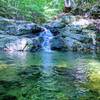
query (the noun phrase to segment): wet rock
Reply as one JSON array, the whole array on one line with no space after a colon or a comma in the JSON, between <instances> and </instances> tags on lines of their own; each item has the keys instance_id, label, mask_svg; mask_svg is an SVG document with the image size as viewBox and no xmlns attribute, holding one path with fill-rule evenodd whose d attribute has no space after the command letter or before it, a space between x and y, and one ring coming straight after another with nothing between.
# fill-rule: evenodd
<instances>
[{"instance_id":1,"label":"wet rock","mask_svg":"<svg viewBox=\"0 0 100 100\"><path fill-rule=\"evenodd\" d=\"M21 21L17 20L5 19L7 18L0 17L0 49L8 51L37 51L41 46L40 39L36 37L40 34L39 33L43 31L43 28L42 28L38 25L34 23L31 23L27 21ZM34 34L36 35L33 35Z\"/></svg>"},{"instance_id":2,"label":"wet rock","mask_svg":"<svg viewBox=\"0 0 100 100\"><path fill-rule=\"evenodd\" d=\"M80 50L83 48L83 44L80 42L72 38L68 37L65 38L65 43L68 49L71 50L75 51Z\"/></svg>"},{"instance_id":3,"label":"wet rock","mask_svg":"<svg viewBox=\"0 0 100 100\"><path fill-rule=\"evenodd\" d=\"M1 30L0 29L0 34L5 34L5 32Z\"/></svg>"},{"instance_id":4,"label":"wet rock","mask_svg":"<svg viewBox=\"0 0 100 100\"><path fill-rule=\"evenodd\" d=\"M51 41L51 49L54 50L63 50L67 47L65 47L65 43L63 38L59 36L55 36Z\"/></svg>"},{"instance_id":5,"label":"wet rock","mask_svg":"<svg viewBox=\"0 0 100 100\"><path fill-rule=\"evenodd\" d=\"M99 19L100 17L100 5L96 5L93 7L92 8L90 11L90 15L94 18Z\"/></svg>"},{"instance_id":6,"label":"wet rock","mask_svg":"<svg viewBox=\"0 0 100 100\"><path fill-rule=\"evenodd\" d=\"M55 36L59 35L60 33L59 28L56 28L48 25L44 25L45 28L49 29L51 33Z\"/></svg>"},{"instance_id":7,"label":"wet rock","mask_svg":"<svg viewBox=\"0 0 100 100\"><path fill-rule=\"evenodd\" d=\"M32 30L31 28L33 34L38 34L38 33L43 31L43 30L40 26L36 25L35 24L33 28L32 26Z\"/></svg>"},{"instance_id":8,"label":"wet rock","mask_svg":"<svg viewBox=\"0 0 100 100\"><path fill-rule=\"evenodd\" d=\"M16 35L20 35L32 33L35 34L36 33L37 35L37 33L42 31L42 28L36 24L35 23L31 23L27 21L21 21L9 19L4 18L0 17L0 30L5 32L5 34Z\"/></svg>"},{"instance_id":9,"label":"wet rock","mask_svg":"<svg viewBox=\"0 0 100 100\"><path fill-rule=\"evenodd\" d=\"M56 36L60 34L59 29L55 28L52 28L50 31L52 32L53 36Z\"/></svg>"},{"instance_id":10,"label":"wet rock","mask_svg":"<svg viewBox=\"0 0 100 100\"><path fill-rule=\"evenodd\" d=\"M83 34L85 35L79 34L75 34L74 32L68 31L63 31L62 34L63 37L69 37L73 39L74 39L83 43L88 43L92 40L91 39L88 35L89 34Z\"/></svg>"},{"instance_id":11,"label":"wet rock","mask_svg":"<svg viewBox=\"0 0 100 100\"><path fill-rule=\"evenodd\" d=\"M40 50L41 48L42 43L40 38L38 37L32 39L32 44L30 50L30 51L34 52Z\"/></svg>"},{"instance_id":12,"label":"wet rock","mask_svg":"<svg viewBox=\"0 0 100 100\"><path fill-rule=\"evenodd\" d=\"M53 27L54 28L61 28L65 27L65 23L61 21L63 20L61 19L57 19L55 20L50 23L49 22L49 26Z\"/></svg>"}]
</instances>

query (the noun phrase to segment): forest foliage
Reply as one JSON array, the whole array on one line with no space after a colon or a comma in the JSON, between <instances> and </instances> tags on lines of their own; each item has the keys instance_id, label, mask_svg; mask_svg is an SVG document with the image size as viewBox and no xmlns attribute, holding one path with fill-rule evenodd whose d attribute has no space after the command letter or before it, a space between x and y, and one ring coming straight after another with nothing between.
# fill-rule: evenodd
<instances>
[{"instance_id":1,"label":"forest foliage","mask_svg":"<svg viewBox=\"0 0 100 100\"><path fill-rule=\"evenodd\" d=\"M50 18L58 13L62 12L63 10L64 4L64 0L0 0L0 16L7 17L5 18L21 19L33 21L32 20L38 17L41 18L38 20L44 21L45 21L45 20ZM75 0L75 1L77 5L77 6L81 6L85 5L89 7L96 3L98 1L96 0Z\"/></svg>"}]
</instances>

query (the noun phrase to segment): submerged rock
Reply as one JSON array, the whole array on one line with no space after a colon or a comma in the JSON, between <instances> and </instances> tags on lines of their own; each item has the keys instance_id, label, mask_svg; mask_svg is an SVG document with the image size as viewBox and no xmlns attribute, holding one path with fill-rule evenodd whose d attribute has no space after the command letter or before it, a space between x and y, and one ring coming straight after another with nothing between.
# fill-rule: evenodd
<instances>
[{"instance_id":1,"label":"submerged rock","mask_svg":"<svg viewBox=\"0 0 100 100\"><path fill-rule=\"evenodd\" d=\"M55 66L54 68L54 72L58 75L59 75L67 79L68 80L75 80L75 76L74 75L75 73L73 69L71 69L63 67L59 67Z\"/></svg>"},{"instance_id":2,"label":"submerged rock","mask_svg":"<svg viewBox=\"0 0 100 100\"><path fill-rule=\"evenodd\" d=\"M20 80L9 80L11 81L7 80L0 80L0 85L4 87L4 88L8 88L12 86L21 86L21 84L22 84Z\"/></svg>"},{"instance_id":3,"label":"submerged rock","mask_svg":"<svg viewBox=\"0 0 100 100\"><path fill-rule=\"evenodd\" d=\"M30 67L29 67L22 71L17 75L19 75L23 78L29 78L34 79L35 78L39 78L41 75L40 68L39 70L38 66L34 66L36 67L32 66Z\"/></svg>"}]
</instances>

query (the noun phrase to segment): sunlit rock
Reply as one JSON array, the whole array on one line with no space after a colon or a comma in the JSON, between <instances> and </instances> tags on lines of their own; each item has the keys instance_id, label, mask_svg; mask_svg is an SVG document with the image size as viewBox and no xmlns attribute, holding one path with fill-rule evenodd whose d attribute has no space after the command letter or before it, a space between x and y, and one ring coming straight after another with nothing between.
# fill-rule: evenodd
<instances>
[{"instance_id":1,"label":"sunlit rock","mask_svg":"<svg viewBox=\"0 0 100 100\"><path fill-rule=\"evenodd\" d=\"M32 45L32 40L31 40L27 38L19 38L15 40L10 40L10 42L6 43L5 46L4 50L13 51L25 51L29 49L29 45Z\"/></svg>"},{"instance_id":2,"label":"sunlit rock","mask_svg":"<svg viewBox=\"0 0 100 100\"><path fill-rule=\"evenodd\" d=\"M16 36L6 35L0 35L0 49L8 51L29 51L33 50L31 51L38 50L39 49L41 44L39 38L29 38Z\"/></svg>"},{"instance_id":3,"label":"sunlit rock","mask_svg":"<svg viewBox=\"0 0 100 100\"><path fill-rule=\"evenodd\" d=\"M91 20L84 19L80 19L71 23L73 24L71 25L78 25L84 28L91 24Z\"/></svg>"}]
</instances>

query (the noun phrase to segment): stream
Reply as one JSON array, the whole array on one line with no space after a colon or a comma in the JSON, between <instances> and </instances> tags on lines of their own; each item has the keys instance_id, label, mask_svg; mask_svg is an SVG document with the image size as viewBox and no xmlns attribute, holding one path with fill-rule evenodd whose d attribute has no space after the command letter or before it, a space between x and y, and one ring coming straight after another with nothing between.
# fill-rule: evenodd
<instances>
[{"instance_id":1,"label":"stream","mask_svg":"<svg viewBox=\"0 0 100 100\"><path fill-rule=\"evenodd\" d=\"M94 30L88 29L87 28L90 24L91 21L86 20L88 19L83 19L80 17L78 21L78 16L68 15L64 15L62 18L55 20L52 22L47 24L48 28L38 26L37 24L23 21L8 20L4 18L1 18L1 23L0 46L0 100L100 100L100 51L99 53L100 48L99 43L100 43L100 39L98 35Z\"/></svg>"},{"instance_id":2,"label":"stream","mask_svg":"<svg viewBox=\"0 0 100 100\"><path fill-rule=\"evenodd\" d=\"M95 53L91 54L71 52L59 52L55 51L51 52L47 52L43 51L34 53L26 52L8 52L0 51L0 100L99 100L100 98L100 55Z\"/></svg>"}]
</instances>

